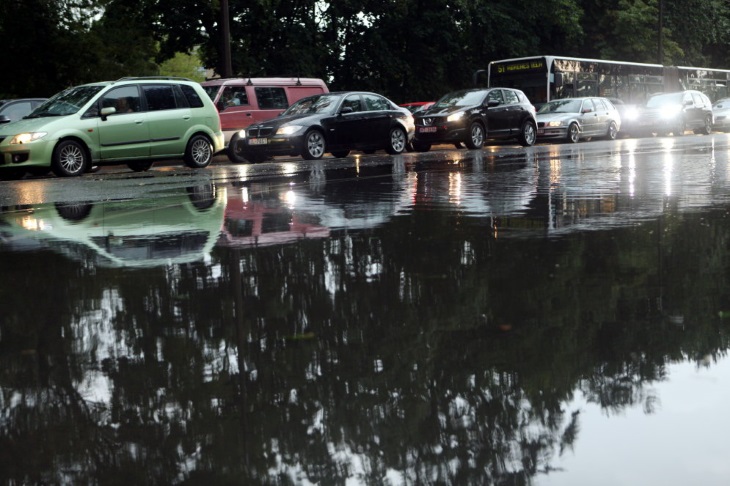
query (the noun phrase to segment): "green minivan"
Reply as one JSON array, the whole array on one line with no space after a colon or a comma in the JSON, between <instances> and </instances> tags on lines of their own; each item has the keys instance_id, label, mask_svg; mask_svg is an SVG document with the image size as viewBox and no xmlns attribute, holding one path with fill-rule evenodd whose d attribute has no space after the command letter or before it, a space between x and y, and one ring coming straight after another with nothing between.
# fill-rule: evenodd
<instances>
[{"instance_id":1,"label":"green minivan","mask_svg":"<svg viewBox=\"0 0 730 486\"><path fill-rule=\"evenodd\" d=\"M210 164L214 155L224 149L224 139L218 111L199 83L181 78L152 77L142 78L137 77L108 82L92 83L69 88L53 96L23 119L0 126L0 179L18 179L27 174L44 174L50 171L61 177L77 176L89 171L92 166L125 163L134 171L147 171L155 160L182 158L186 165L192 168L204 168Z\"/></svg>"}]
</instances>

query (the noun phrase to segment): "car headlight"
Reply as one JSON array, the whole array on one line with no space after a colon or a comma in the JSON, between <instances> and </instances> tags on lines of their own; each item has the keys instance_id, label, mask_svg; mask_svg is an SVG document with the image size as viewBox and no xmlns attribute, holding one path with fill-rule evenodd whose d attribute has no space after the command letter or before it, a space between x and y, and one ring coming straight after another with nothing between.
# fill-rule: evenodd
<instances>
[{"instance_id":1,"label":"car headlight","mask_svg":"<svg viewBox=\"0 0 730 486\"><path fill-rule=\"evenodd\" d=\"M242 129L237 132L237 133L239 137L240 138L242 139L246 137L246 130L244 129Z\"/></svg>"},{"instance_id":2,"label":"car headlight","mask_svg":"<svg viewBox=\"0 0 730 486\"><path fill-rule=\"evenodd\" d=\"M465 114L466 113L462 111L462 112L455 113L448 116L447 118L447 122L452 122L460 120Z\"/></svg>"},{"instance_id":3,"label":"car headlight","mask_svg":"<svg viewBox=\"0 0 730 486\"><path fill-rule=\"evenodd\" d=\"M25 133L21 133L16 135L11 139L10 144L24 144L32 142L38 140L47 135L47 132L29 132Z\"/></svg>"},{"instance_id":4,"label":"car headlight","mask_svg":"<svg viewBox=\"0 0 730 486\"><path fill-rule=\"evenodd\" d=\"M676 117L681 111L681 106L677 105L669 105L662 107L660 112L660 116L665 119L671 119Z\"/></svg>"},{"instance_id":5,"label":"car headlight","mask_svg":"<svg viewBox=\"0 0 730 486\"><path fill-rule=\"evenodd\" d=\"M548 127L559 127L563 125L563 122L561 121L549 121L551 122L547 122L546 125Z\"/></svg>"},{"instance_id":6,"label":"car headlight","mask_svg":"<svg viewBox=\"0 0 730 486\"><path fill-rule=\"evenodd\" d=\"M624 116L625 119L631 121L636 120L639 116L639 111L635 108L630 108L625 111Z\"/></svg>"},{"instance_id":7,"label":"car headlight","mask_svg":"<svg viewBox=\"0 0 730 486\"><path fill-rule=\"evenodd\" d=\"M293 134L302 129L302 126L294 125L287 125L279 128L276 132L277 135L289 135Z\"/></svg>"}]
</instances>

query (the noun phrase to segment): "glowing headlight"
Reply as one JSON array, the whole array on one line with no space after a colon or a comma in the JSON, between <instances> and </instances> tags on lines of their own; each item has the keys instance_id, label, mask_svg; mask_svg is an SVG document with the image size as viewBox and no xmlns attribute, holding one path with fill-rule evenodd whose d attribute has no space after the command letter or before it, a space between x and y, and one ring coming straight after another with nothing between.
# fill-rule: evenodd
<instances>
[{"instance_id":1,"label":"glowing headlight","mask_svg":"<svg viewBox=\"0 0 730 486\"><path fill-rule=\"evenodd\" d=\"M452 122L462 119L465 114L465 112L459 112L448 116L447 118L447 122Z\"/></svg>"},{"instance_id":2,"label":"glowing headlight","mask_svg":"<svg viewBox=\"0 0 730 486\"><path fill-rule=\"evenodd\" d=\"M561 121L551 121L546 123L546 126L551 127L559 127L563 125L563 122Z\"/></svg>"},{"instance_id":3,"label":"glowing headlight","mask_svg":"<svg viewBox=\"0 0 730 486\"><path fill-rule=\"evenodd\" d=\"M244 129L240 130L237 133L240 138L245 138L246 136L246 130Z\"/></svg>"},{"instance_id":4,"label":"glowing headlight","mask_svg":"<svg viewBox=\"0 0 730 486\"><path fill-rule=\"evenodd\" d=\"M677 105L668 105L661 108L660 117L667 119L675 118L681 111L681 106Z\"/></svg>"},{"instance_id":5,"label":"glowing headlight","mask_svg":"<svg viewBox=\"0 0 730 486\"><path fill-rule=\"evenodd\" d=\"M11 139L10 144L23 144L32 142L37 140L47 135L47 132L30 132L26 133L21 133L16 135Z\"/></svg>"},{"instance_id":6,"label":"glowing headlight","mask_svg":"<svg viewBox=\"0 0 730 486\"><path fill-rule=\"evenodd\" d=\"M639 115L639 111L635 108L628 108L624 113L624 118L627 120L635 120L637 119Z\"/></svg>"},{"instance_id":7,"label":"glowing headlight","mask_svg":"<svg viewBox=\"0 0 730 486\"><path fill-rule=\"evenodd\" d=\"M286 125L288 126L283 126L278 129L277 130L276 134L279 135L290 135L295 133L300 130L303 126L291 125Z\"/></svg>"}]
</instances>

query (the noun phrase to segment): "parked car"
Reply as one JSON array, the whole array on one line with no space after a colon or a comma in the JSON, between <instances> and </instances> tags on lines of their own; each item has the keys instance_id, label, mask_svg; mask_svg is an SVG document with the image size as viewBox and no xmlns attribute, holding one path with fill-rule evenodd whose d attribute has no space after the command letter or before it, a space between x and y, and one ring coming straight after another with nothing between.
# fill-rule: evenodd
<instances>
[{"instance_id":1,"label":"parked car","mask_svg":"<svg viewBox=\"0 0 730 486\"><path fill-rule=\"evenodd\" d=\"M0 126L0 178L17 178L29 171L52 171L59 176L78 176L89 170L92 166L125 163L134 171L148 170L156 159L182 158L187 166L200 169L209 165L215 153L223 149L223 137L217 110L199 83L179 78L160 78L123 78L117 81L93 83L69 88L57 94L39 106L24 119ZM126 102L130 111L121 112L122 100Z\"/></svg>"},{"instance_id":2,"label":"parked car","mask_svg":"<svg viewBox=\"0 0 730 486\"><path fill-rule=\"evenodd\" d=\"M293 103L305 97L329 92L328 88L323 80L312 78L283 78L233 78L209 80L202 83L204 88L217 107L219 112L227 149L227 154L231 162L239 163L246 162L239 159L230 140L238 137L237 133L252 124L273 118L279 115Z\"/></svg>"},{"instance_id":3,"label":"parked car","mask_svg":"<svg viewBox=\"0 0 730 486\"><path fill-rule=\"evenodd\" d=\"M0 100L0 124L8 123L10 122L19 120L30 113L34 109L43 102L46 101L46 98L24 98L20 99Z\"/></svg>"},{"instance_id":4,"label":"parked car","mask_svg":"<svg viewBox=\"0 0 730 486\"><path fill-rule=\"evenodd\" d=\"M552 100L542 106L537 112L537 139L557 139L575 143L583 139L588 139L594 137L601 137L611 140L615 139L621 126L621 118L617 109L608 99L599 97L582 97L578 98L568 98Z\"/></svg>"},{"instance_id":5,"label":"parked car","mask_svg":"<svg viewBox=\"0 0 730 486\"><path fill-rule=\"evenodd\" d=\"M636 124L636 132L640 135L656 134L665 135L671 133L675 136L683 135L688 129L697 134L710 134L713 126L713 112L712 105L708 97L699 91L687 90L678 92L656 94L651 96L640 110Z\"/></svg>"},{"instance_id":6,"label":"parked car","mask_svg":"<svg viewBox=\"0 0 730 486\"><path fill-rule=\"evenodd\" d=\"M713 129L717 131L726 132L730 131L730 98L724 98L719 100L718 100L712 105L713 119Z\"/></svg>"},{"instance_id":7,"label":"parked car","mask_svg":"<svg viewBox=\"0 0 730 486\"><path fill-rule=\"evenodd\" d=\"M416 151L424 152L430 150L432 144L455 143L463 143L470 149L480 149L487 139L516 139L523 146L533 145L536 138L535 109L521 90L502 88L488 89L473 89L454 91L443 96L432 106L414 116L416 128L413 146Z\"/></svg>"},{"instance_id":8,"label":"parked car","mask_svg":"<svg viewBox=\"0 0 730 486\"><path fill-rule=\"evenodd\" d=\"M237 156L251 162L259 162L276 155L300 155L306 159L319 159L327 152L338 158L347 156L352 149L369 152L384 148L389 154L398 154L404 151L414 132L413 117L405 110L383 96L375 93L354 91L346 91L316 95L301 99L290 107L279 117L252 125L240 132L240 138L235 146Z\"/></svg>"},{"instance_id":9,"label":"parked car","mask_svg":"<svg viewBox=\"0 0 730 486\"><path fill-rule=\"evenodd\" d=\"M399 106L406 108L412 113L416 113L422 111L431 107L435 102L433 101L428 101L426 102L411 102L400 104Z\"/></svg>"}]
</instances>

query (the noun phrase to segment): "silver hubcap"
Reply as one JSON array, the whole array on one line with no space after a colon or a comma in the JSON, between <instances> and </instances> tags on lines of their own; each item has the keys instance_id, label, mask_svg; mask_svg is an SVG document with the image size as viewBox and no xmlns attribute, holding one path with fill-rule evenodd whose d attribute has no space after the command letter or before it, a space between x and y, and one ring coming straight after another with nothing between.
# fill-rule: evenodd
<instances>
[{"instance_id":1,"label":"silver hubcap","mask_svg":"<svg viewBox=\"0 0 730 486\"><path fill-rule=\"evenodd\" d=\"M483 145L484 137L483 138L483 133L480 126L475 124L472 128L472 142L473 142L475 146L480 147Z\"/></svg>"},{"instance_id":2,"label":"silver hubcap","mask_svg":"<svg viewBox=\"0 0 730 486\"><path fill-rule=\"evenodd\" d=\"M84 160L84 155L80 147L73 145L64 146L60 154L60 163L65 172L72 173L78 172L82 168Z\"/></svg>"},{"instance_id":3,"label":"silver hubcap","mask_svg":"<svg viewBox=\"0 0 730 486\"><path fill-rule=\"evenodd\" d=\"M405 135L402 130L395 129L391 133L391 145L394 151L398 152L402 152L405 147Z\"/></svg>"},{"instance_id":4,"label":"silver hubcap","mask_svg":"<svg viewBox=\"0 0 730 486\"><path fill-rule=\"evenodd\" d=\"M307 149L310 155L315 158L318 158L322 156L324 152L324 142L322 136L317 132L312 132L307 138Z\"/></svg>"},{"instance_id":5,"label":"silver hubcap","mask_svg":"<svg viewBox=\"0 0 730 486\"><path fill-rule=\"evenodd\" d=\"M209 143L204 140L200 139L196 140L191 148L191 154L192 158L197 165L207 165L212 155Z\"/></svg>"},{"instance_id":6,"label":"silver hubcap","mask_svg":"<svg viewBox=\"0 0 730 486\"><path fill-rule=\"evenodd\" d=\"M528 145L533 145L535 141L536 137L535 129L533 125L530 123L526 123L523 134L525 141Z\"/></svg>"}]
</instances>

